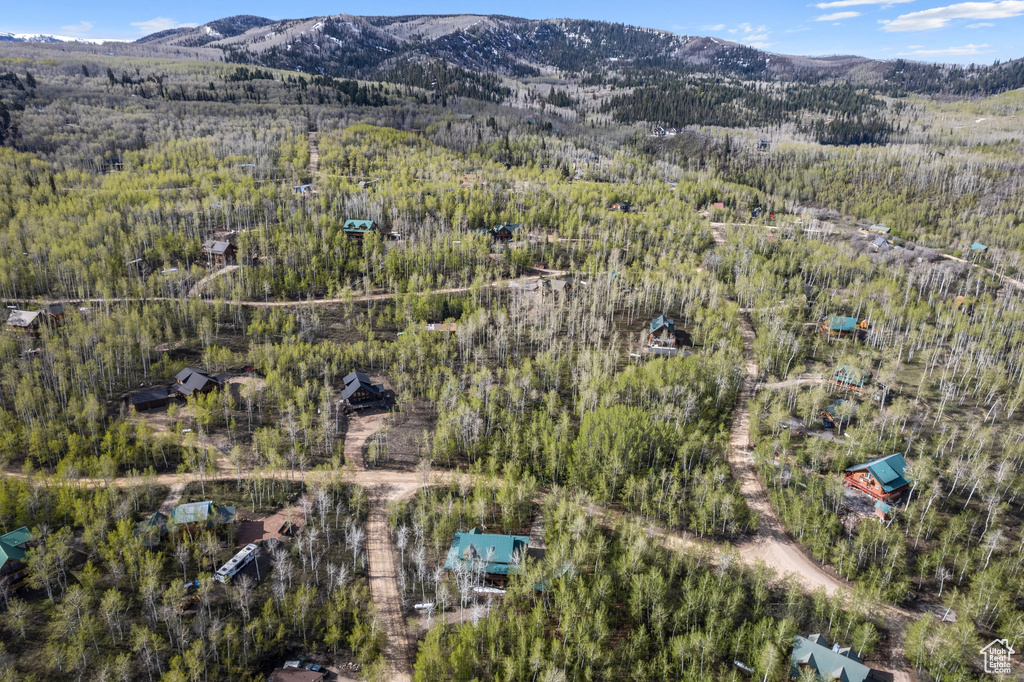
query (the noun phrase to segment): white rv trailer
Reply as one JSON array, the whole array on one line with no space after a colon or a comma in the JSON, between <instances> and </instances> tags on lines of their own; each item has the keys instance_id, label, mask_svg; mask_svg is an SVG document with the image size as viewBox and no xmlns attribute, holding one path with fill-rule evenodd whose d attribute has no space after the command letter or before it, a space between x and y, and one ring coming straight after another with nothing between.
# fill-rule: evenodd
<instances>
[{"instance_id":1,"label":"white rv trailer","mask_svg":"<svg viewBox=\"0 0 1024 682\"><path fill-rule=\"evenodd\" d=\"M259 546L249 543L216 572L215 579L220 582L227 583L244 567L256 558L259 552Z\"/></svg>"}]
</instances>

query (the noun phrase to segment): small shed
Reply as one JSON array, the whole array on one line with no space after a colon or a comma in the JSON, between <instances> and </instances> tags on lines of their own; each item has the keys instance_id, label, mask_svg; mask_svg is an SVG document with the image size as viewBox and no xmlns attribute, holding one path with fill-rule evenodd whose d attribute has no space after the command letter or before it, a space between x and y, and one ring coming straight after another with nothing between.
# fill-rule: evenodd
<instances>
[{"instance_id":1,"label":"small shed","mask_svg":"<svg viewBox=\"0 0 1024 682\"><path fill-rule=\"evenodd\" d=\"M904 477L906 461L902 454L899 453L879 458L848 468L844 476L844 484L867 494L877 500L888 503L899 498L909 486L909 482Z\"/></svg>"},{"instance_id":2,"label":"small shed","mask_svg":"<svg viewBox=\"0 0 1024 682\"><path fill-rule=\"evenodd\" d=\"M871 380L871 373L867 371L847 365L841 365L834 370L829 381L830 385L841 390L852 390L857 392L861 392L866 384Z\"/></svg>"},{"instance_id":3,"label":"small shed","mask_svg":"<svg viewBox=\"0 0 1024 682\"><path fill-rule=\"evenodd\" d=\"M140 538L144 547L154 547L159 545L163 537L167 532L167 526L168 516L161 512L157 511L148 518L135 524L135 536Z\"/></svg>"},{"instance_id":4,"label":"small shed","mask_svg":"<svg viewBox=\"0 0 1024 682\"><path fill-rule=\"evenodd\" d=\"M207 240L202 245L202 251L207 260L211 264L219 264L223 265L235 260L237 253L237 249L234 245L227 241Z\"/></svg>"},{"instance_id":5,"label":"small shed","mask_svg":"<svg viewBox=\"0 0 1024 682\"><path fill-rule=\"evenodd\" d=\"M37 335L39 327L41 312L37 311L13 310L10 314L7 320L7 329L12 332L18 334Z\"/></svg>"},{"instance_id":6,"label":"small shed","mask_svg":"<svg viewBox=\"0 0 1024 682\"><path fill-rule=\"evenodd\" d=\"M511 570L526 554L529 543L529 536L523 536L492 534L484 534L478 528L468 532L457 532L453 539L444 568L448 570L468 569L472 571L479 570L492 582L504 584Z\"/></svg>"},{"instance_id":7,"label":"small shed","mask_svg":"<svg viewBox=\"0 0 1024 682\"><path fill-rule=\"evenodd\" d=\"M625 212L629 212L631 207L630 202L626 201L618 201L613 203L611 207L613 211Z\"/></svg>"}]
</instances>

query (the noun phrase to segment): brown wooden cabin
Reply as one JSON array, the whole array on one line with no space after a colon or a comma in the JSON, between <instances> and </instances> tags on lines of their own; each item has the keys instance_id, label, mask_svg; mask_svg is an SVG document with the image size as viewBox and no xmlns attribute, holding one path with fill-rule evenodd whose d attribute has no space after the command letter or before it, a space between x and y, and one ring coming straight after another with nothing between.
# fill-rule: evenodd
<instances>
[{"instance_id":1,"label":"brown wooden cabin","mask_svg":"<svg viewBox=\"0 0 1024 682\"><path fill-rule=\"evenodd\" d=\"M906 462L902 454L895 454L880 458L848 468L844 476L844 485L854 488L868 495L877 500L888 503L901 497L909 486L909 482L904 477Z\"/></svg>"},{"instance_id":2,"label":"brown wooden cabin","mask_svg":"<svg viewBox=\"0 0 1024 682\"><path fill-rule=\"evenodd\" d=\"M235 261L237 254L237 247L229 242L225 241L208 240L202 244L203 253L206 258L208 263L212 265L216 264L225 265Z\"/></svg>"}]
</instances>

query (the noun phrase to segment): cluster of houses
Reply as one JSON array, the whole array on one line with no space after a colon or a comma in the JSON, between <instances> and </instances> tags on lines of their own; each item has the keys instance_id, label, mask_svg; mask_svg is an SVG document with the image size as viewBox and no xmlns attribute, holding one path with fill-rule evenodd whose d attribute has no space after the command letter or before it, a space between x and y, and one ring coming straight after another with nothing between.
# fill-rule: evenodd
<instances>
[{"instance_id":1,"label":"cluster of houses","mask_svg":"<svg viewBox=\"0 0 1024 682\"><path fill-rule=\"evenodd\" d=\"M371 408L389 408L394 402L396 396L394 392L379 384L373 384L367 374L354 370L343 378L345 387L341 392L339 403L339 408L344 412L348 413Z\"/></svg>"},{"instance_id":2,"label":"cluster of houses","mask_svg":"<svg viewBox=\"0 0 1024 682\"><path fill-rule=\"evenodd\" d=\"M196 394L204 394L222 388L228 376L224 374L213 376L201 370L189 367L184 369L177 374L173 383L166 387L162 386L134 392L129 394L126 399L127 406L134 411L144 411L167 406L172 402L181 402Z\"/></svg>"},{"instance_id":3,"label":"cluster of houses","mask_svg":"<svg viewBox=\"0 0 1024 682\"><path fill-rule=\"evenodd\" d=\"M36 311L31 311L16 309L11 310L6 323L6 327L9 332L17 335L38 336L43 325L55 329L63 323L66 314L65 307L61 304L53 304Z\"/></svg>"}]
</instances>

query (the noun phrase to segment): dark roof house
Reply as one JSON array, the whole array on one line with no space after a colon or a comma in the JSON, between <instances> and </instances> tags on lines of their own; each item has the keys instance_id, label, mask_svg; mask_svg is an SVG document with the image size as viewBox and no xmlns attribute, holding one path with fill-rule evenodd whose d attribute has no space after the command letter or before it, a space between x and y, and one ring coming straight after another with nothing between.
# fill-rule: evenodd
<instances>
[{"instance_id":1,"label":"dark roof house","mask_svg":"<svg viewBox=\"0 0 1024 682\"><path fill-rule=\"evenodd\" d=\"M197 393L206 393L223 385L224 376L213 377L202 371L194 368L185 368L175 376L176 382L168 391L171 396L178 395L187 397Z\"/></svg>"},{"instance_id":2,"label":"dark roof house","mask_svg":"<svg viewBox=\"0 0 1024 682\"><path fill-rule=\"evenodd\" d=\"M826 638L818 633L808 637L796 636L791 657L790 677L797 680L804 669L814 670L820 680L834 680L838 682L866 682L873 678L871 669L862 663L859 656L849 647L840 647L837 643L830 647Z\"/></svg>"},{"instance_id":3,"label":"dark roof house","mask_svg":"<svg viewBox=\"0 0 1024 682\"><path fill-rule=\"evenodd\" d=\"M354 371L344 377L345 388L341 391L340 401L346 410L356 410L375 406L386 405L393 399L394 395L390 390L385 389L383 385L373 384L368 376L362 372Z\"/></svg>"},{"instance_id":4,"label":"dark roof house","mask_svg":"<svg viewBox=\"0 0 1024 682\"><path fill-rule=\"evenodd\" d=\"M496 239L507 241L511 241L516 233L522 228L522 224L501 224L495 226L493 229L493 233Z\"/></svg>"},{"instance_id":5,"label":"dark roof house","mask_svg":"<svg viewBox=\"0 0 1024 682\"><path fill-rule=\"evenodd\" d=\"M844 478L845 485L858 489L876 499L885 502L889 502L900 497L910 483L904 478L906 461L902 454L898 453L853 466L847 469Z\"/></svg>"},{"instance_id":6,"label":"dark roof house","mask_svg":"<svg viewBox=\"0 0 1024 682\"><path fill-rule=\"evenodd\" d=\"M485 534L475 527L471 532L457 532L453 539L444 568L450 570L455 570L459 568L478 569L494 581L503 582L516 562L525 556L529 542L529 536Z\"/></svg>"},{"instance_id":7,"label":"dark roof house","mask_svg":"<svg viewBox=\"0 0 1024 682\"><path fill-rule=\"evenodd\" d=\"M228 241L207 240L202 245L202 251L209 261L221 261L225 262L234 258L237 252L237 248Z\"/></svg>"}]
</instances>

